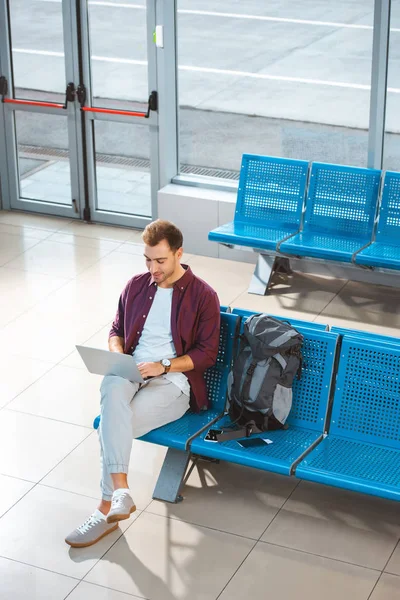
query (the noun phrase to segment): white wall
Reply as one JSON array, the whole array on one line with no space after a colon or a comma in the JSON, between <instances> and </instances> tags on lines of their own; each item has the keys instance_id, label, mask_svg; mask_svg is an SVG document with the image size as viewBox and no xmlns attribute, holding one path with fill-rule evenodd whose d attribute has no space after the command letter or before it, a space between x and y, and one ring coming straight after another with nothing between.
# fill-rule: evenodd
<instances>
[{"instance_id":1,"label":"white wall","mask_svg":"<svg viewBox=\"0 0 400 600\"><path fill-rule=\"evenodd\" d=\"M233 220L236 201L236 193L174 184L170 184L158 191L158 217L172 221L180 228L184 236L184 247L186 252L224 259L255 263L258 255L251 251L232 250L214 242L208 242L208 234L210 230Z\"/></svg>"}]
</instances>

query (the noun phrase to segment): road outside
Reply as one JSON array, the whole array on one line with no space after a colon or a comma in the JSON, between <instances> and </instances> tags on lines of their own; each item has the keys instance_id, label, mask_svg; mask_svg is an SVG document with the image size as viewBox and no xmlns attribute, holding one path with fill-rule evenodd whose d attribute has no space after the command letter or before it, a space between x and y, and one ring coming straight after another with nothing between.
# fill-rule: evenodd
<instances>
[{"instance_id":1,"label":"road outside","mask_svg":"<svg viewBox=\"0 0 400 600\"><path fill-rule=\"evenodd\" d=\"M180 154L184 172L204 168L210 175L225 170L232 178L238 170L242 153L246 152L366 166L372 50L373 0L332 1L322 0L281 1L277 3L249 0L244 4L238 0L178 0L178 43L180 126ZM89 1L89 16L94 102L97 106L130 107L147 100L146 13L143 0ZM15 81L20 96L53 99L65 89L63 34L60 0L13 0L11 19ZM398 170L400 155L400 120L397 108L400 97L400 0L392 0L392 10L385 152L385 168ZM144 128L134 127L124 136L112 125L96 130L96 150L117 157L149 159L148 135ZM23 149L29 146L68 149L65 127L60 124L49 130L44 118L19 115L18 129L21 158L35 159Z\"/></svg>"}]
</instances>

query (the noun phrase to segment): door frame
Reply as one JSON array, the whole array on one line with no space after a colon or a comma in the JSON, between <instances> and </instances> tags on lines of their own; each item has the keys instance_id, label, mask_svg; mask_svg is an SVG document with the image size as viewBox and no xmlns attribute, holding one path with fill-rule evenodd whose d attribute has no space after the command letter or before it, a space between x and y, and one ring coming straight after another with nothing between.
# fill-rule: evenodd
<instances>
[{"instance_id":1,"label":"door frame","mask_svg":"<svg viewBox=\"0 0 400 600\"><path fill-rule=\"evenodd\" d=\"M0 0L0 39L5 40L0 45L0 62L2 69L2 75L6 77L8 88L7 94L2 103L4 126L4 152L7 157L6 164L7 176L6 193L3 199L3 209L13 209L48 214L76 219L81 217L82 210L79 193L78 141L76 123L76 109L75 102L68 102L65 109L59 102L43 101L32 101L15 98L11 46L9 0ZM67 119L67 124L69 151L71 198L70 205L55 202L51 203L46 201L21 198L18 157L18 142L16 132L15 115L20 111L25 111L31 114L46 114L59 116ZM65 78L66 82L74 82L76 75L76 55L72 33L72 23L75 0L62 0L62 10L64 45L64 57Z\"/></svg>"},{"instance_id":2,"label":"door frame","mask_svg":"<svg viewBox=\"0 0 400 600\"><path fill-rule=\"evenodd\" d=\"M83 152L86 157L86 172L83 176L87 191L86 217L95 222L142 228L157 216L157 194L159 187L159 127L158 110L150 110L146 113L127 110L107 109L93 106L91 73L90 50L89 15L88 0L78 0L80 13L79 18L78 44L81 49L80 78L80 84L84 86L86 94L86 101L80 109L82 119L81 124L84 140ZM93 130L95 121L118 122L127 124L132 127L139 124L149 127L150 147L151 209L152 215L148 216L114 212L103 208L97 208L95 146ZM157 59L156 46L153 40L153 34L156 24L156 0L146 0L146 26L147 48L148 95L157 90Z\"/></svg>"},{"instance_id":3,"label":"door frame","mask_svg":"<svg viewBox=\"0 0 400 600\"><path fill-rule=\"evenodd\" d=\"M4 141L0 140L0 150L2 155L7 157L0 167L2 183L3 209L13 209L137 228L142 228L157 216L157 193L160 186L159 127L158 110L152 110L147 114L113 110L101 112L91 105L90 46L87 0L62 0L62 14L63 18L65 81L74 83L76 90L80 84L86 91L86 103L80 104L77 93L73 102L68 102L65 110L59 103L35 101L20 101L14 97L13 73L9 8L9 0L0 0L0 40L5 40L0 45L0 74L6 77L8 84L8 93L0 108L0 135L4 131ZM95 152L92 128L95 120L126 123L133 127L137 124L148 126L150 142L151 216L145 217L133 214L118 213L97 208ZM15 119L17 111L23 111L61 116L63 110L62 118L67 118L71 180L71 206L43 201L20 198L20 187ZM159 0L146 0L146 17L148 86L149 94L157 89L157 49L153 37L156 25L156 5Z\"/></svg>"}]
</instances>

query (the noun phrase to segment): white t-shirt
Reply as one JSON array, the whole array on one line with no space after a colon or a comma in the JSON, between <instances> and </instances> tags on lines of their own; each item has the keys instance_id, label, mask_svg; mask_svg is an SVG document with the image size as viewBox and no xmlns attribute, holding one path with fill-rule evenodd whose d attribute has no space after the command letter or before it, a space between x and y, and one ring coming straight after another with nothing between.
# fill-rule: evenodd
<instances>
[{"instance_id":1,"label":"white t-shirt","mask_svg":"<svg viewBox=\"0 0 400 600\"><path fill-rule=\"evenodd\" d=\"M173 342L171 326L171 315L173 288L162 288L158 287L138 344L133 354L136 363L145 362L157 362L165 358L171 359L177 356L175 347ZM171 372L163 375L181 389L184 394L190 397L190 386L187 378L183 373Z\"/></svg>"}]
</instances>

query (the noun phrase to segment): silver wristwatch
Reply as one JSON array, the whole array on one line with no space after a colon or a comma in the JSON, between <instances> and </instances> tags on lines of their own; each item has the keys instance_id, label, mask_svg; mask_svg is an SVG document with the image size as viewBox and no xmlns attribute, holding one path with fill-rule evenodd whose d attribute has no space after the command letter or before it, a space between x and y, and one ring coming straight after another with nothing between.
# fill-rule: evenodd
<instances>
[{"instance_id":1,"label":"silver wristwatch","mask_svg":"<svg viewBox=\"0 0 400 600\"><path fill-rule=\"evenodd\" d=\"M160 362L160 363L164 368L164 374L168 373L170 371L171 367L171 361L168 359L162 359Z\"/></svg>"}]
</instances>

